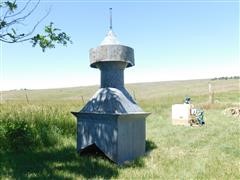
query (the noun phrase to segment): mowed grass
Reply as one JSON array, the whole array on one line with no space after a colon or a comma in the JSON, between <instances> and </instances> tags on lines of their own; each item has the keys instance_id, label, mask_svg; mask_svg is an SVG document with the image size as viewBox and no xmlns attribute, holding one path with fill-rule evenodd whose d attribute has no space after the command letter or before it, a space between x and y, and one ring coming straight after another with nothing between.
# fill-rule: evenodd
<instances>
[{"instance_id":1,"label":"mowed grass","mask_svg":"<svg viewBox=\"0 0 240 180\"><path fill-rule=\"evenodd\" d=\"M10 178L18 179L33 178L46 179L44 178L59 179L93 178L108 179L112 178L121 179L240 179L240 119L224 115L223 109L234 106L239 106L239 98L240 96L238 80L219 80L215 81L201 80L195 80L193 81L181 81L135 84L127 85L129 92L134 96L141 107L146 111L151 112L151 114L146 121L147 151L146 155L137 159L132 162L122 166L118 166L102 156L90 155L92 156L81 156L76 153L76 119L71 115L70 111L79 111L95 91L98 86L79 88L26 91L14 91L4 92L4 102L0 107L0 121L17 119L26 121L37 130L34 137L39 138L34 148L30 148L22 152L8 151L0 147L0 175L1 179ZM195 127L173 126L171 123L171 105L177 103L182 103L186 95L190 96L195 107L204 108L206 125L202 127ZM208 104L208 82L211 82L215 93L215 104L212 105ZM47 140L42 142L40 138ZM26 99L27 92L28 101Z\"/></svg>"}]
</instances>

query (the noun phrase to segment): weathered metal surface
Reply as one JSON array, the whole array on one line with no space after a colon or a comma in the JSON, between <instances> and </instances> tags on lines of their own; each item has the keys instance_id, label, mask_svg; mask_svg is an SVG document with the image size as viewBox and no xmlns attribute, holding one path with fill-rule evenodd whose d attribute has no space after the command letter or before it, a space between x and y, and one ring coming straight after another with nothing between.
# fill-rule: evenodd
<instances>
[{"instance_id":1,"label":"weathered metal surface","mask_svg":"<svg viewBox=\"0 0 240 180\"><path fill-rule=\"evenodd\" d=\"M107 35L101 43L100 45L102 46L103 45L109 45L120 44L120 43L116 36L112 30L110 30L107 34Z\"/></svg>"},{"instance_id":2,"label":"weathered metal surface","mask_svg":"<svg viewBox=\"0 0 240 180\"><path fill-rule=\"evenodd\" d=\"M78 120L77 123L77 134L78 132L77 141L77 151L81 152L85 148L91 145L95 144L100 150L104 152L106 156L115 162L121 164L128 160L132 160L144 154L145 152L145 119L148 114L144 113L119 115L115 114L109 114L87 113L77 113L76 116Z\"/></svg>"},{"instance_id":3,"label":"weathered metal surface","mask_svg":"<svg viewBox=\"0 0 240 180\"><path fill-rule=\"evenodd\" d=\"M96 113L107 114L105 113L112 114L125 114L130 113L143 112L143 111L136 103L126 90L125 89L109 88L103 88L99 89L83 108L80 112L85 113Z\"/></svg>"},{"instance_id":4,"label":"weathered metal surface","mask_svg":"<svg viewBox=\"0 0 240 180\"><path fill-rule=\"evenodd\" d=\"M105 38L105 44L90 50L90 61L91 67L100 69L101 73L101 87L80 111L73 113L77 118L77 149L80 153L85 148L94 144L107 156L112 160L118 164L122 164L126 161L130 161L144 154L145 152L145 120L149 113L145 113L137 104L124 87L124 68L134 66L134 52L132 48L117 44L117 40L112 37L110 32L110 37Z\"/></svg>"},{"instance_id":5,"label":"weathered metal surface","mask_svg":"<svg viewBox=\"0 0 240 180\"><path fill-rule=\"evenodd\" d=\"M126 62L128 67L134 66L134 50L131 48L127 46L121 45L103 45L101 46L96 47L98 48L94 48L90 49L90 66L94 68L98 68L97 65L99 62L110 61L117 61Z\"/></svg>"}]
</instances>

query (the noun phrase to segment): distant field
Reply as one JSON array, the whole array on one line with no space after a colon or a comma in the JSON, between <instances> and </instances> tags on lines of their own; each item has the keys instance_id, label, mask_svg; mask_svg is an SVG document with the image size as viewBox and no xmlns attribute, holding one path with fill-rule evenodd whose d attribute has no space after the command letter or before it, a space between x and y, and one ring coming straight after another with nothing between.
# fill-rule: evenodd
<instances>
[{"instance_id":1,"label":"distant field","mask_svg":"<svg viewBox=\"0 0 240 180\"><path fill-rule=\"evenodd\" d=\"M95 178L108 179L112 178L123 179L148 179L152 178L165 179L240 179L240 119L223 114L225 108L240 106L240 80L230 80L199 80L128 84L128 90L144 110L152 113L147 119L147 154L131 163L124 166L119 167L101 156L79 156L76 152L76 121L70 112L79 111L98 88L97 86L42 90L17 90L3 92L3 102L0 106L0 178L18 178L38 178L43 179L47 178L58 179ZM171 126L171 104L182 103L186 95L191 97L194 105L204 110L205 114L206 125L202 127ZM208 104L208 85L209 81L214 91L215 104ZM23 139L17 139L19 131ZM23 147L18 150L18 146ZM12 143L10 138L14 139Z\"/></svg>"},{"instance_id":2,"label":"distant field","mask_svg":"<svg viewBox=\"0 0 240 180\"><path fill-rule=\"evenodd\" d=\"M239 80L218 80L214 81L208 80L189 80L187 81L175 81L163 82L145 83L127 84L126 87L133 96L135 96L137 100L150 100L162 97L167 97L180 96L181 100L183 99L185 95L194 96L203 96L208 94L208 83L211 82L213 89L216 93L233 92L239 93ZM26 93L30 102L37 102L66 101L82 101L82 97L86 101L92 96L99 87L97 86L89 86L87 87L81 87L69 88L57 89L35 90L21 90L3 91L3 98L5 102L20 101L26 101Z\"/></svg>"}]
</instances>

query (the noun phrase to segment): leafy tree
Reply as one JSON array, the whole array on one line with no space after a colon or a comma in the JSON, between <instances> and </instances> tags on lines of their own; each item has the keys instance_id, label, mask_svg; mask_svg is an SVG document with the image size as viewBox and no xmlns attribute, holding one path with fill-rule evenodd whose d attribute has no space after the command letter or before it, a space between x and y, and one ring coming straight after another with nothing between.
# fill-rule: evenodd
<instances>
[{"instance_id":1,"label":"leafy tree","mask_svg":"<svg viewBox=\"0 0 240 180\"><path fill-rule=\"evenodd\" d=\"M72 43L71 39L66 33L61 31L61 29L56 28L52 22L44 28L44 33L40 34L33 35L36 28L48 15L50 11L47 12L45 16L40 19L32 28L29 32L21 32L15 27L22 24L29 17L30 17L37 8L41 0L36 1L28 0L20 10L16 0L3 1L5 2L0 1L0 41L7 43L17 43L26 41L30 41L33 47L40 46L43 52L48 48L55 48L55 44L60 44L65 46L69 43ZM32 7L30 3L34 5Z\"/></svg>"}]
</instances>

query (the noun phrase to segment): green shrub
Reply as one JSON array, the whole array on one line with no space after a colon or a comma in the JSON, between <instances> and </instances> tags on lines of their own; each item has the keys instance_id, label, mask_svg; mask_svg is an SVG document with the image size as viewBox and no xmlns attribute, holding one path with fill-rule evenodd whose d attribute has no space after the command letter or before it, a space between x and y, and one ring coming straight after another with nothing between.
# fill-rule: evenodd
<instances>
[{"instance_id":1,"label":"green shrub","mask_svg":"<svg viewBox=\"0 0 240 180\"><path fill-rule=\"evenodd\" d=\"M5 130L2 123L1 122L0 120L0 152L2 149L3 151L6 146L6 145Z\"/></svg>"},{"instance_id":2,"label":"green shrub","mask_svg":"<svg viewBox=\"0 0 240 180\"><path fill-rule=\"evenodd\" d=\"M35 124L35 129L37 141L39 145L39 146L46 147L53 146L59 141L62 134L60 130L57 126L50 124L45 123L47 122L40 122L37 124Z\"/></svg>"},{"instance_id":3,"label":"green shrub","mask_svg":"<svg viewBox=\"0 0 240 180\"><path fill-rule=\"evenodd\" d=\"M16 120L12 121L7 121L4 128L5 128L5 139L6 143L5 143L8 147L9 150L14 151L18 151L16 152L23 151L33 148L35 143L34 140L34 135L33 130L30 124L23 120Z\"/></svg>"},{"instance_id":4,"label":"green shrub","mask_svg":"<svg viewBox=\"0 0 240 180\"><path fill-rule=\"evenodd\" d=\"M74 136L76 133L76 123L74 118L69 111L63 108L65 106L53 105L9 105L1 106L0 112L0 150L9 151L24 151L33 149L38 148L54 146L56 144L61 142L61 138L65 136L65 137Z\"/></svg>"}]
</instances>

